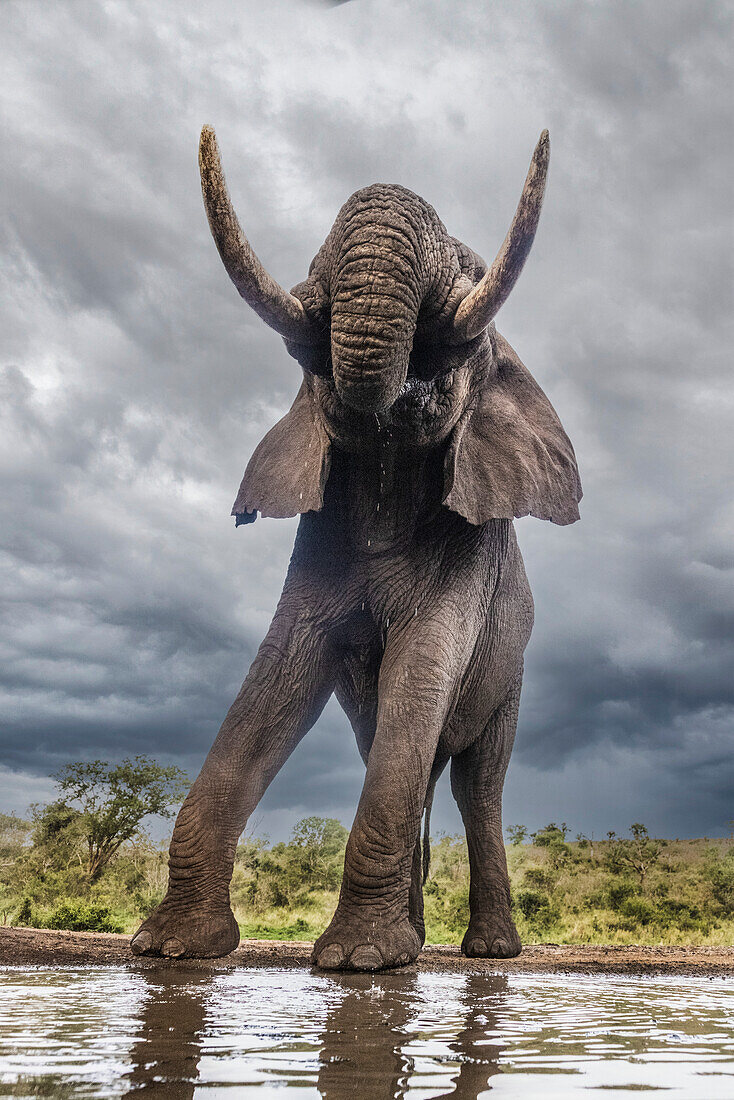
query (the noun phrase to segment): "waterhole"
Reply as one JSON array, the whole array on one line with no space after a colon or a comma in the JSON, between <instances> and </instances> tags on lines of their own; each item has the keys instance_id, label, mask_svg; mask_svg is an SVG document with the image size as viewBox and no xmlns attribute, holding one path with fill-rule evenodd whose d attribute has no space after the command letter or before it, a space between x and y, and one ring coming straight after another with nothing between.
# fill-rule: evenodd
<instances>
[{"instance_id":1,"label":"waterhole","mask_svg":"<svg viewBox=\"0 0 734 1100\"><path fill-rule=\"evenodd\" d=\"M589 1089L604 1097L627 1097L634 1091L663 1091L665 1096L714 1100L734 1097L734 983L727 978L546 975L385 974L324 976L299 969L239 969L228 971L103 968L11 968L0 969L0 1095L16 1097L114 1097L140 1094L174 1099L223 1097L354 1098L505 1097L562 1100Z\"/></svg>"}]
</instances>

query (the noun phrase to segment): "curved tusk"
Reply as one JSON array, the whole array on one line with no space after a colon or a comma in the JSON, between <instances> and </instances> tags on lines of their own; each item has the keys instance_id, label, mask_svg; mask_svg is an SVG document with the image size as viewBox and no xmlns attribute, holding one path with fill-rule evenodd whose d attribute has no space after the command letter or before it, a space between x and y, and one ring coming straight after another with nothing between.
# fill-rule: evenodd
<instances>
[{"instance_id":1,"label":"curved tusk","mask_svg":"<svg viewBox=\"0 0 734 1100\"><path fill-rule=\"evenodd\" d=\"M229 197L214 130L208 126L203 126L199 147L199 161L203 198L211 231L225 268L240 295L267 324L287 340L302 344L311 344L316 340L315 332L300 300L286 291L269 275L256 256L240 226Z\"/></svg>"},{"instance_id":2,"label":"curved tusk","mask_svg":"<svg viewBox=\"0 0 734 1100\"><path fill-rule=\"evenodd\" d=\"M508 233L492 265L480 281L459 304L450 329L449 342L453 344L466 342L476 337L487 327L508 297L518 278L532 246L541 211L549 162L549 133L543 130L534 152L521 197Z\"/></svg>"}]
</instances>

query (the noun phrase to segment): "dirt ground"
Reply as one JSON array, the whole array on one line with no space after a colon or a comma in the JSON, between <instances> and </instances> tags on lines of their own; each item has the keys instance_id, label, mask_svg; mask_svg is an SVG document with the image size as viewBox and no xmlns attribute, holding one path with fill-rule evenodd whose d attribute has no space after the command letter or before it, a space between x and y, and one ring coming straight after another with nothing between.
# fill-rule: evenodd
<instances>
[{"instance_id":1,"label":"dirt ground","mask_svg":"<svg viewBox=\"0 0 734 1100\"><path fill-rule=\"evenodd\" d=\"M525 946L521 955L513 960L485 960L464 958L456 946L426 946L416 964L404 970L424 972L492 973L561 972L592 973L659 973L701 975L734 975L734 947L702 947L571 945L544 944ZM256 940L243 940L235 952L221 960L168 960L136 958L129 951L130 935L42 930L28 928L0 927L0 965L47 966L86 965L124 965L137 969L159 966L220 969L234 967L310 967L311 943Z\"/></svg>"}]
</instances>

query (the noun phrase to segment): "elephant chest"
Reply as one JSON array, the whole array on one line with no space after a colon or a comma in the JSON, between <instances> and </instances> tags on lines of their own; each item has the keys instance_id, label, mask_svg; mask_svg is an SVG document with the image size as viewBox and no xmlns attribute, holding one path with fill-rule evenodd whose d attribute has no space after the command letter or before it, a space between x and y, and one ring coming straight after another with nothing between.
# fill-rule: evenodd
<instances>
[{"instance_id":1,"label":"elephant chest","mask_svg":"<svg viewBox=\"0 0 734 1100\"><path fill-rule=\"evenodd\" d=\"M451 636L461 637L461 627L477 609L465 661L460 666L443 723L439 751L449 756L461 752L480 734L521 673L523 653L532 625L532 603L521 559L512 538L499 568L493 559L500 551L496 545L477 549L464 563L469 573L453 578L460 597L438 608L437 595L453 586L439 583L440 561L375 557L362 564L365 597L349 621L349 628L341 637L343 668L338 695L360 738L369 737L377 720L380 678L386 650L401 650L401 637L413 638L405 650L411 680L413 672L423 680L428 696L442 672L429 658L422 640L435 626L437 615L446 625L439 638L453 648Z\"/></svg>"}]
</instances>

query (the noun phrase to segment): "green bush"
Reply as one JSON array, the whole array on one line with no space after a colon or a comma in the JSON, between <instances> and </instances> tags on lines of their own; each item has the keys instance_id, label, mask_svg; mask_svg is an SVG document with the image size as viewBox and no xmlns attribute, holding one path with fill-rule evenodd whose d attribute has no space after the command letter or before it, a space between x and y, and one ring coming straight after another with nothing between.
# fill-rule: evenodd
<instances>
[{"instance_id":1,"label":"green bush","mask_svg":"<svg viewBox=\"0 0 734 1100\"><path fill-rule=\"evenodd\" d=\"M623 907L637 892L633 883L627 880L624 879L611 882L606 893L606 901L610 909L614 911L620 911Z\"/></svg>"},{"instance_id":2,"label":"green bush","mask_svg":"<svg viewBox=\"0 0 734 1100\"><path fill-rule=\"evenodd\" d=\"M640 896L628 896L619 906L619 911L626 922L625 926L632 928L638 925L645 927L655 922L661 915L658 909L652 901Z\"/></svg>"},{"instance_id":3,"label":"green bush","mask_svg":"<svg viewBox=\"0 0 734 1100\"><path fill-rule=\"evenodd\" d=\"M724 859L717 857L706 865L703 878L708 882L712 896L718 911L721 915L728 916L734 915L734 860L730 854Z\"/></svg>"},{"instance_id":4,"label":"green bush","mask_svg":"<svg viewBox=\"0 0 734 1100\"><path fill-rule=\"evenodd\" d=\"M531 890L539 890L549 892L553 891L556 881L556 875L551 871L543 868L535 867L530 867L525 870L522 881L522 887Z\"/></svg>"},{"instance_id":5,"label":"green bush","mask_svg":"<svg viewBox=\"0 0 734 1100\"><path fill-rule=\"evenodd\" d=\"M44 926L53 929L62 929L78 931L122 932L124 927L112 916L108 907L103 905L74 900L61 902L44 921Z\"/></svg>"},{"instance_id":6,"label":"green bush","mask_svg":"<svg viewBox=\"0 0 734 1100\"><path fill-rule=\"evenodd\" d=\"M537 930L547 929L558 919L559 913L558 909L547 894L537 890L520 890L514 898L514 905L527 921L530 926Z\"/></svg>"},{"instance_id":7,"label":"green bush","mask_svg":"<svg viewBox=\"0 0 734 1100\"><path fill-rule=\"evenodd\" d=\"M304 918L298 918L293 923L280 925L261 923L250 924L246 923L240 923L240 931L243 938L254 939L279 940L291 940L308 939L313 937L313 928Z\"/></svg>"},{"instance_id":8,"label":"green bush","mask_svg":"<svg viewBox=\"0 0 734 1100\"><path fill-rule=\"evenodd\" d=\"M551 823L532 835L535 846L546 849L549 862L556 869L563 867L572 858L572 849L566 842L568 827L564 822L559 827L556 823Z\"/></svg>"},{"instance_id":9,"label":"green bush","mask_svg":"<svg viewBox=\"0 0 734 1100\"><path fill-rule=\"evenodd\" d=\"M25 897L21 903L16 916L16 924L23 926L33 926L33 912L31 898Z\"/></svg>"}]
</instances>

